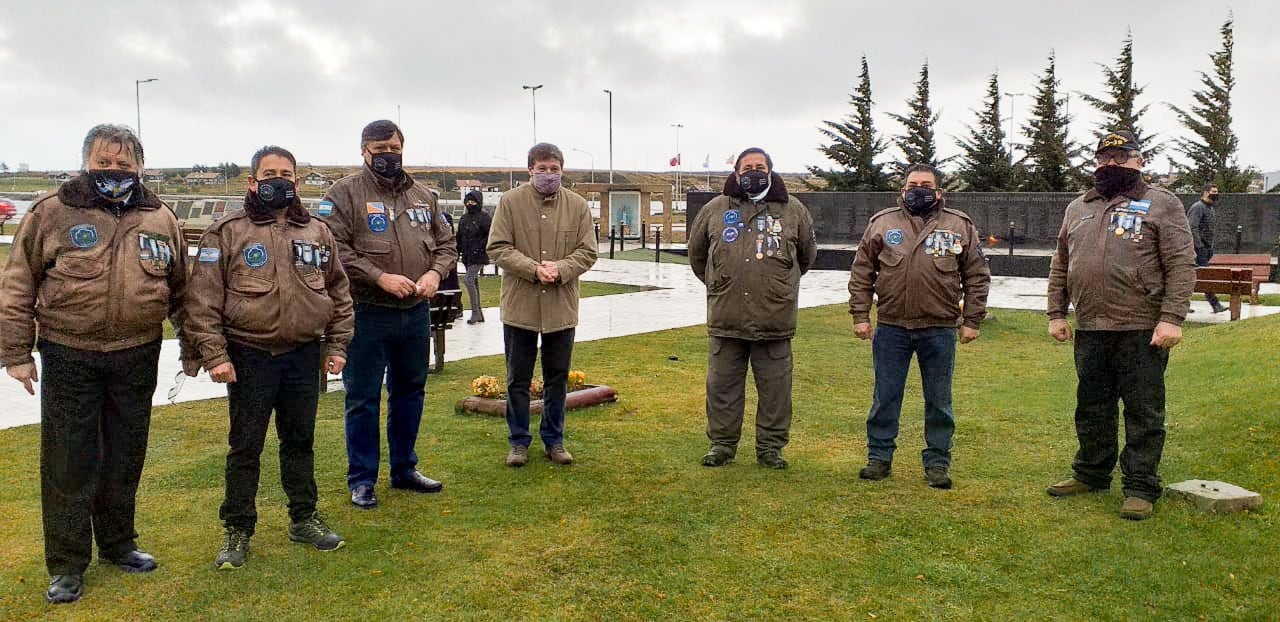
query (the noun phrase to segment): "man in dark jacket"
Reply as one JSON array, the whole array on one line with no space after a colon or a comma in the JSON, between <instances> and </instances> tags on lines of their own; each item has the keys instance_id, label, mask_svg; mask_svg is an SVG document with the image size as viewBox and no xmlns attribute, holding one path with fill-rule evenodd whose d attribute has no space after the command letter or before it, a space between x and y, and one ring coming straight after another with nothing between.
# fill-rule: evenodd
<instances>
[{"instance_id":1,"label":"man in dark jacket","mask_svg":"<svg viewBox=\"0 0 1280 622\"><path fill-rule=\"evenodd\" d=\"M484 268L489 262L489 258L485 250L488 240L492 219L483 209L483 196L479 191L473 190L466 194L464 201L466 211L459 221L457 240L460 257L466 269L464 281L471 308L471 315L466 323L470 324L485 322L480 301L479 278Z\"/></svg>"},{"instance_id":2,"label":"man in dark jacket","mask_svg":"<svg viewBox=\"0 0 1280 622\"><path fill-rule=\"evenodd\" d=\"M1215 237L1216 205L1219 194L1217 184L1211 182L1203 186L1201 199L1190 206L1187 212L1187 218L1193 241L1196 266L1208 266L1214 254L1213 248ZM1226 310L1214 294L1208 292L1205 296L1211 307L1214 314Z\"/></svg>"},{"instance_id":3,"label":"man in dark jacket","mask_svg":"<svg viewBox=\"0 0 1280 622\"><path fill-rule=\"evenodd\" d=\"M748 363L753 370L758 394L756 422L756 452L758 464L775 470L788 467L780 452L788 442L792 411L792 360L791 340L795 333L800 279L817 257L811 217L803 203L788 194L781 178L772 172L772 160L761 148L749 148L738 156L734 174L727 178L723 194L700 209L689 234L689 260L694 273L707 287L707 325L710 338L706 390L707 434L712 446L702 460L703 466L716 467L732 463L741 434Z\"/></svg>"}]
</instances>

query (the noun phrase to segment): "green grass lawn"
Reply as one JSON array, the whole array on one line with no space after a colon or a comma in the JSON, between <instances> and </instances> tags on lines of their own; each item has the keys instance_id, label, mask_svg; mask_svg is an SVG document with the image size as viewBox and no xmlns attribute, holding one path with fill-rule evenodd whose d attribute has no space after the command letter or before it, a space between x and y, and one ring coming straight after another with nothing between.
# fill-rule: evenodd
<instances>
[{"instance_id":1,"label":"green grass lawn","mask_svg":"<svg viewBox=\"0 0 1280 622\"><path fill-rule=\"evenodd\" d=\"M626 251L615 252L614 259L636 261L653 262L655 254L652 247L646 248L634 248L628 247ZM661 253L661 262L688 265L688 260L687 256L666 252ZM608 257L607 247L600 253L600 257L604 258Z\"/></svg>"},{"instance_id":2,"label":"green grass lawn","mask_svg":"<svg viewBox=\"0 0 1280 622\"><path fill-rule=\"evenodd\" d=\"M613 283L586 281L580 281L580 297L584 298L589 297L630 293L649 290L654 288ZM492 275L492 267L489 267L486 275L481 277L479 284L481 303L482 308L497 307L500 303L500 297L501 277ZM464 292L463 309L470 309L470 301ZM462 281L464 275L459 273L459 286L465 293L466 289Z\"/></svg>"},{"instance_id":3,"label":"green grass lawn","mask_svg":"<svg viewBox=\"0 0 1280 622\"><path fill-rule=\"evenodd\" d=\"M1259 297L1259 304L1263 306L1280 306L1280 294L1261 294ZM1193 294L1192 300L1201 301L1206 301L1204 294ZM1218 296L1219 300L1224 306L1228 304L1229 300L1229 296ZM1241 304L1248 305L1250 302L1249 296L1244 296Z\"/></svg>"},{"instance_id":4,"label":"green grass lawn","mask_svg":"<svg viewBox=\"0 0 1280 622\"><path fill-rule=\"evenodd\" d=\"M11 245L5 244L0 245L0 268L7 264L8 259L10 252Z\"/></svg>"},{"instance_id":5,"label":"green grass lawn","mask_svg":"<svg viewBox=\"0 0 1280 622\"><path fill-rule=\"evenodd\" d=\"M418 448L422 471L447 483L442 495L422 496L378 487L382 507L372 512L356 510L347 501L341 393L322 397L316 434L316 467L322 511L350 546L326 555L289 542L273 432L263 455L258 531L246 569L218 574L210 565L222 538L218 519L227 426L224 400L156 408L139 499L140 543L160 559L160 571L137 577L94 563L83 602L51 610L45 606L37 462L40 430L34 426L0 431L0 534L0 619L140 619L778 619L921 620L1265 619L1274 616L1280 597L1277 512L1203 515L1182 502L1161 501L1152 520L1136 523L1119 519L1120 490L1055 501L1044 494L1044 486L1068 474L1076 443L1071 422L1075 386L1071 347L1047 339L1043 314L994 310L979 341L959 348L955 384L957 420L953 491L930 490L921 478L922 408L918 375L909 379L895 477L875 484L856 479L865 453L864 419L871 396L870 345L851 338L847 310L838 305L801 311L795 370L795 412L787 471L764 471L752 461L753 431L749 414L737 464L716 470L697 465L707 445L704 433L705 328L698 327L578 344L573 367L620 390L620 402L569 414L566 433L577 464L558 469L537 454L523 470L505 468L506 428L502 419L453 415L453 405L476 374L502 374L501 356L459 361L431 378ZM1280 316L1209 327L1190 326L1169 367L1168 439L1161 471L1167 483L1193 478L1226 479L1273 498L1280 493L1280 426L1274 370L1280 367Z\"/></svg>"}]
</instances>

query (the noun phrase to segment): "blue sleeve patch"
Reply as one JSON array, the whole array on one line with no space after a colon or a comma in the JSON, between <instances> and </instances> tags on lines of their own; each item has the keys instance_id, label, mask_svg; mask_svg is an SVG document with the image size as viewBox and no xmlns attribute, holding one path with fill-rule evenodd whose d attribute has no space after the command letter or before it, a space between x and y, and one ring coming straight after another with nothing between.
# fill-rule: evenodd
<instances>
[{"instance_id":1,"label":"blue sleeve patch","mask_svg":"<svg viewBox=\"0 0 1280 622\"><path fill-rule=\"evenodd\" d=\"M199 250L198 261L202 263L215 263L219 261L220 257L220 248L201 247Z\"/></svg>"},{"instance_id":2,"label":"blue sleeve patch","mask_svg":"<svg viewBox=\"0 0 1280 622\"><path fill-rule=\"evenodd\" d=\"M323 217L329 216L333 213L334 205L333 201L323 200L317 204L317 215Z\"/></svg>"}]
</instances>

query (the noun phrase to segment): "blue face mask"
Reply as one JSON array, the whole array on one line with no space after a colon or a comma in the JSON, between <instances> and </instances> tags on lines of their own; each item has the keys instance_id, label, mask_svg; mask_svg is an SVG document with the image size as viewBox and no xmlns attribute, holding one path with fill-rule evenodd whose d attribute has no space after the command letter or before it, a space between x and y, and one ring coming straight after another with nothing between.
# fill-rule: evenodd
<instances>
[{"instance_id":1,"label":"blue face mask","mask_svg":"<svg viewBox=\"0 0 1280 622\"><path fill-rule=\"evenodd\" d=\"M92 179L95 188L99 195L109 200L117 201L128 197L138 182L138 176L133 172L118 170L98 170L91 171Z\"/></svg>"}]
</instances>

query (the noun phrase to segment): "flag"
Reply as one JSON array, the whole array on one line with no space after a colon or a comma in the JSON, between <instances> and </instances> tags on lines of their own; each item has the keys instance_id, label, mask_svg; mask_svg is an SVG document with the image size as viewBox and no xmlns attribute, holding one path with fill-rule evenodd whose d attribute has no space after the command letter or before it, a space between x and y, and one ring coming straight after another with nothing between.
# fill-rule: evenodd
<instances>
[{"instance_id":1,"label":"flag","mask_svg":"<svg viewBox=\"0 0 1280 622\"><path fill-rule=\"evenodd\" d=\"M674 157L670 159L670 163L669 163L671 167L675 167L681 164L681 158L678 152Z\"/></svg>"},{"instance_id":2,"label":"flag","mask_svg":"<svg viewBox=\"0 0 1280 622\"><path fill-rule=\"evenodd\" d=\"M702 166L702 168L710 170L709 169L709 152L705 157Z\"/></svg>"},{"instance_id":3,"label":"flag","mask_svg":"<svg viewBox=\"0 0 1280 622\"><path fill-rule=\"evenodd\" d=\"M725 163L728 165L732 166L734 163L734 155L732 154L726 159Z\"/></svg>"}]
</instances>

